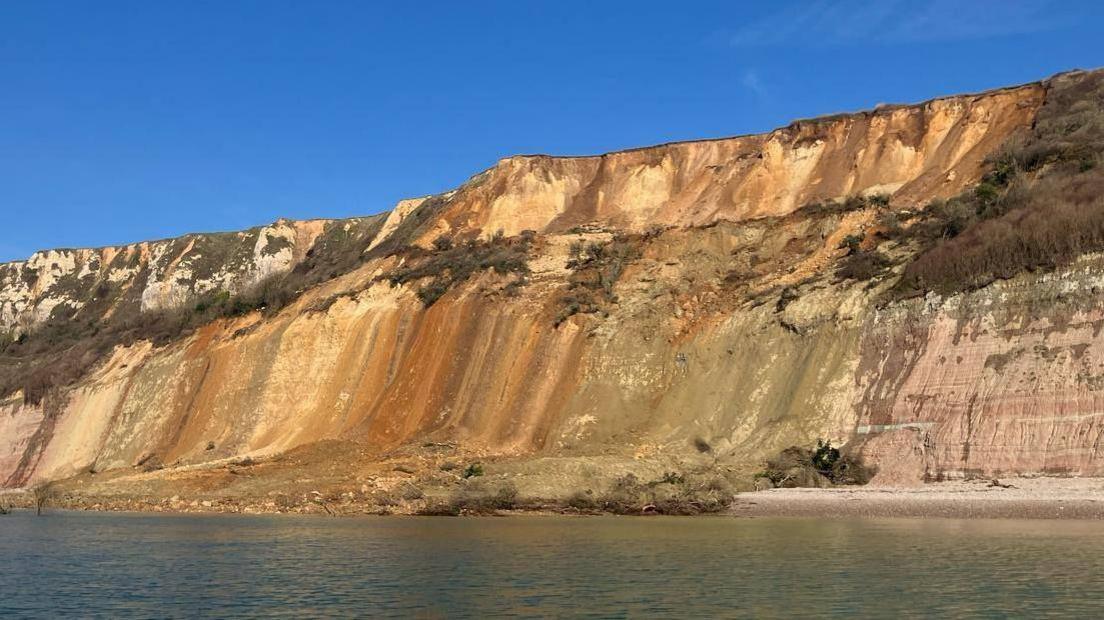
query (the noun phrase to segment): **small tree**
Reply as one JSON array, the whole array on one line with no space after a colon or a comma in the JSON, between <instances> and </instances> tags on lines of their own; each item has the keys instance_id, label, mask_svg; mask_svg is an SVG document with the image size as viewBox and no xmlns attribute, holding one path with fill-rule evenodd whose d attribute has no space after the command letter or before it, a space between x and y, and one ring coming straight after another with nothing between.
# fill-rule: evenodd
<instances>
[{"instance_id":1,"label":"small tree","mask_svg":"<svg viewBox=\"0 0 1104 620\"><path fill-rule=\"evenodd\" d=\"M812 458L812 464L820 473L825 474L830 473L841 455L839 450L831 445L831 442L818 439L817 446Z\"/></svg>"}]
</instances>

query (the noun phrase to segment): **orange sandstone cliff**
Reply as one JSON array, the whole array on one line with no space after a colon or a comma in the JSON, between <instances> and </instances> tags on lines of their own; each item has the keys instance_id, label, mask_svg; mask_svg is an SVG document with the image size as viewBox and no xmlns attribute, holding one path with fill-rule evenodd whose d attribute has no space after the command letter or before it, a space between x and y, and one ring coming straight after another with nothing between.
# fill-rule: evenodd
<instances>
[{"instance_id":1,"label":"orange sandstone cliff","mask_svg":"<svg viewBox=\"0 0 1104 620\"><path fill-rule=\"evenodd\" d=\"M1073 214L1102 207L1083 186L1094 178L1099 154L1065 150L1042 161L1016 159L1016 180L1008 180L1002 157L1017 145L1041 143L1040 121L1100 109L1099 73L1075 72L1025 86L799 122L766 134L670 144L588 157L509 157L450 193L402 202L389 214L352 220L278 223L242 233L201 235L94 250L53 250L0 267L0 373L0 485L13 488L69 478L75 493L222 496L323 492L358 494L457 477L451 469L477 462L534 494L561 495L631 472L715 471L746 478L781 448L829 439L875 464L882 482L899 483L978 474L1037 473L1104 474L1104 347L1103 260L1088 240L1056 259L997 273L978 259L986 277L956 287L930 276L940 254L1033 208L1034 191L1061 191ZM1061 177L1070 156L1081 163Z\"/></svg>"}]
</instances>

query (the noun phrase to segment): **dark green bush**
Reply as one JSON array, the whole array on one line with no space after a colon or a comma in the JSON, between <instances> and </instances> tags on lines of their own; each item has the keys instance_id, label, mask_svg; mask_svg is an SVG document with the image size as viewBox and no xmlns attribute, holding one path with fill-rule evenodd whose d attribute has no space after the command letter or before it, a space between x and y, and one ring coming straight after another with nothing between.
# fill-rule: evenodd
<instances>
[{"instance_id":1,"label":"dark green bush","mask_svg":"<svg viewBox=\"0 0 1104 620\"><path fill-rule=\"evenodd\" d=\"M814 450L811 461L813 466L821 473L830 472L841 456L840 450L832 446L830 441L818 440L816 449Z\"/></svg>"}]
</instances>

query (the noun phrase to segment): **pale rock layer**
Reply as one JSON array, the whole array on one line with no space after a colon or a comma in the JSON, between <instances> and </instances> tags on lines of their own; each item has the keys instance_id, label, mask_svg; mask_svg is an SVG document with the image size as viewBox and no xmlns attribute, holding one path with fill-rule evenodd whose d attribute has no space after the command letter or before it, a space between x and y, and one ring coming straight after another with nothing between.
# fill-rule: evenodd
<instances>
[{"instance_id":1,"label":"pale rock layer","mask_svg":"<svg viewBox=\"0 0 1104 620\"><path fill-rule=\"evenodd\" d=\"M121 349L69 390L30 406L17 394L0 403L0 484L18 486L84 472L136 467L155 459L169 467L275 454L325 439L353 440L384 450L416 441L447 440L493 455L680 454L701 446L752 466L781 448L825 438L855 446L883 471L883 481L1001 472L1104 473L1099 453L1104 381L1103 307L1097 298L1099 259L1051 276L1029 276L956 298L913 300L878 309L864 286L836 282L827 271L844 237L871 221L866 211L802 222L795 210L810 203L858 194L889 194L902 209L956 194L979 178L983 161L1016 131L1029 126L1045 95L1044 85L1032 85L798 123L763 135L671 144L593 157L510 157L449 194L403 202L383 220L360 269L320 285L273 317L252 316L216 321L181 342L154 349L148 342ZM47 319L59 305L78 303L64 289L101 278L137 290L143 310L179 307L205 291L241 289L302 262L328 224L283 221L236 237L225 264L199 266L203 236L103 249L41 252L24 262L0 266L0 328L25 330ZM384 243L429 245L440 234L471 238L539 232L529 284L517 298L501 295L495 274L480 275L424 309L410 286L392 287L376 278L395 263ZM556 325L569 243L602 229L641 232L667 227L619 280L608 317L575 317ZM765 292L816 277L823 283L786 306L774 296L746 303L723 287L724 275L740 251L783 262L759 283ZM809 253L786 258L790 243L797 238L817 240Z\"/></svg>"}]
</instances>

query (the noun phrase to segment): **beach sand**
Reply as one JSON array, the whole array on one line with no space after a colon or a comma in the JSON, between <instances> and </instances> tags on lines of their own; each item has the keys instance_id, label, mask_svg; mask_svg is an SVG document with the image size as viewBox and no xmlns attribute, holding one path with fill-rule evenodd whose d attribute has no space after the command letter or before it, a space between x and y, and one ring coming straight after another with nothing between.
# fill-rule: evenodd
<instances>
[{"instance_id":1,"label":"beach sand","mask_svg":"<svg viewBox=\"0 0 1104 620\"><path fill-rule=\"evenodd\" d=\"M1104 478L1073 478L1034 477L1030 478L1000 478L997 485L991 480L955 481L932 483L911 487L862 487L773 489L738 495L731 511L733 515L751 517L780 516L840 518L867 517L1088 519L1104 519Z\"/></svg>"}]
</instances>

